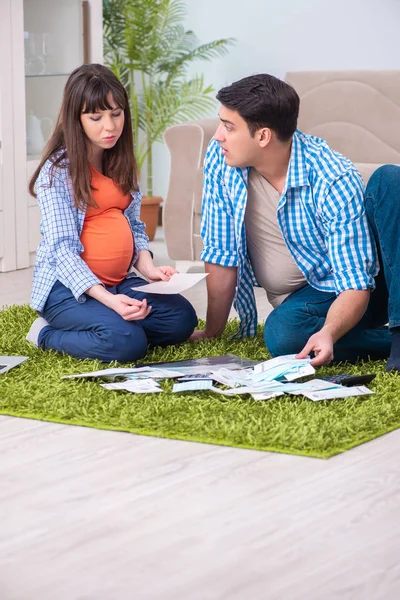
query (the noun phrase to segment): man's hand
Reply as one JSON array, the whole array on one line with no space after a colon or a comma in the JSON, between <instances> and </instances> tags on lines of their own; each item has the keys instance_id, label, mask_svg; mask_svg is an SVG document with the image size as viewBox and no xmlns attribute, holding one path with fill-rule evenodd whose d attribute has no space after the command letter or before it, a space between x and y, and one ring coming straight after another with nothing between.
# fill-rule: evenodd
<instances>
[{"instance_id":1,"label":"man's hand","mask_svg":"<svg viewBox=\"0 0 400 600\"><path fill-rule=\"evenodd\" d=\"M188 340L191 342L195 342L199 341L203 339L210 339L212 336L207 335L206 330L195 330Z\"/></svg>"},{"instance_id":2,"label":"man's hand","mask_svg":"<svg viewBox=\"0 0 400 600\"><path fill-rule=\"evenodd\" d=\"M365 290L346 290L341 293L331 305L327 314L323 328L318 332L312 335L303 349L296 357L299 358L305 358L312 350L316 357L310 362L314 366L328 365L334 359L333 347L336 342L360 321L367 307L370 295L370 289Z\"/></svg>"},{"instance_id":3,"label":"man's hand","mask_svg":"<svg viewBox=\"0 0 400 600\"><path fill-rule=\"evenodd\" d=\"M150 312L152 307L147 305L146 298L141 301L131 298L124 294L115 294L117 295L110 294L111 298L108 298L107 306L118 313L123 319L128 321L141 320L146 318Z\"/></svg>"},{"instance_id":4,"label":"man's hand","mask_svg":"<svg viewBox=\"0 0 400 600\"><path fill-rule=\"evenodd\" d=\"M326 330L323 327L320 331L312 335L300 353L296 355L296 358L306 358L313 351L316 357L311 361L311 365L315 367L317 366L328 365L334 358L333 348L334 342L332 335Z\"/></svg>"}]
</instances>

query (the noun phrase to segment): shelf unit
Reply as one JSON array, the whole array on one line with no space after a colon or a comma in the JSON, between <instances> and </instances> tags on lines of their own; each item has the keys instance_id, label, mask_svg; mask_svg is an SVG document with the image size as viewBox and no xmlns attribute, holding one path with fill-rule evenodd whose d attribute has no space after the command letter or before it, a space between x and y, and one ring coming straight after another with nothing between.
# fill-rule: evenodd
<instances>
[{"instance_id":1,"label":"shelf unit","mask_svg":"<svg viewBox=\"0 0 400 600\"><path fill-rule=\"evenodd\" d=\"M25 75L25 79L36 78L58 77L68 77L70 73L47 73L43 74L31 74Z\"/></svg>"},{"instance_id":2,"label":"shelf unit","mask_svg":"<svg viewBox=\"0 0 400 600\"><path fill-rule=\"evenodd\" d=\"M84 62L103 62L102 27L102 0L2 0L0 4L0 50L2 58L0 62L0 271L8 271L27 267L34 263L36 246L40 240L40 215L36 200L28 194L27 183L39 162L41 151L54 126L60 106L64 86L71 71Z\"/></svg>"}]
</instances>

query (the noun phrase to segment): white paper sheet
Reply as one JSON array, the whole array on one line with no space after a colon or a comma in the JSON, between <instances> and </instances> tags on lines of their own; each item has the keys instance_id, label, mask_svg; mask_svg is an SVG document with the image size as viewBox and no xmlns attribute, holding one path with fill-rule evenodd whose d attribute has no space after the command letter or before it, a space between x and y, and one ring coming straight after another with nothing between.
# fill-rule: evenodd
<instances>
[{"instance_id":1,"label":"white paper sheet","mask_svg":"<svg viewBox=\"0 0 400 600\"><path fill-rule=\"evenodd\" d=\"M284 392L275 392L271 393L257 393L251 394L253 399L257 401L261 401L270 399L276 397L282 396Z\"/></svg>"},{"instance_id":2,"label":"white paper sheet","mask_svg":"<svg viewBox=\"0 0 400 600\"><path fill-rule=\"evenodd\" d=\"M286 379L288 382L315 373L315 369L310 364L311 359L309 357L304 359L296 359L294 355L283 355L263 362L255 366L253 372L253 381L270 381L278 379Z\"/></svg>"},{"instance_id":3,"label":"white paper sheet","mask_svg":"<svg viewBox=\"0 0 400 600\"><path fill-rule=\"evenodd\" d=\"M210 377L214 381L230 387L241 386L254 383L251 376L252 370L232 370L221 368L222 369L215 370L210 373Z\"/></svg>"},{"instance_id":4,"label":"white paper sheet","mask_svg":"<svg viewBox=\"0 0 400 600\"><path fill-rule=\"evenodd\" d=\"M305 395L306 393L319 391L322 390L327 390L338 389L340 390L347 389L343 386L329 381L318 379L313 379L303 383L297 383L282 384L282 389L284 385L285 387L286 393L297 395Z\"/></svg>"},{"instance_id":5,"label":"white paper sheet","mask_svg":"<svg viewBox=\"0 0 400 600\"><path fill-rule=\"evenodd\" d=\"M179 392L194 391L211 389L213 384L212 380L208 380L202 379L204 380L195 380L184 382L176 383L173 385L172 392L176 393Z\"/></svg>"},{"instance_id":6,"label":"white paper sheet","mask_svg":"<svg viewBox=\"0 0 400 600\"><path fill-rule=\"evenodd\" d=\"M240 387L228 389L224 389L216 387L217 386L213 386L209 388L212 391L228 396L242 395L255 393L259 393L262 391L257 387ZM276 393L271 390L269 393Z\"/></svg>"},{"instance_id":7,"label":"white paper sheet","mask_svg":"<svg viewBox=\"0 0 400 600\"><path fill-rule=\"evenodd\" d=\"M106 369L95 371L77 374L68 375L61 377L62 379L83 378L97 377L101 378L104 377L108 378L112 378L116 376L127 376L127 374L133 373L138 370L134 368L106 368Z\"/></svg>"},{"instance_id":8,"label":"white paper sheet","mask_svg":"<svg viewBox=\"0 0 400 600\"><path fill-rule=\"evenodd\" d=\"M292 362L295 358L296 355L292 354L290 355L282 355L262 362L257 365L253 368L255 374L264 373L262 372L268 371L282 365L284 365L288 362ZM304 360L308 363L311 359L299 359L299 364L301 364Z\"/></svg>"},{"instance_id":9,"label":"white paper sheet","mask_svg":"<svg viewBox=\"0 0 400 600\"><path fill-rule=\"evenodd\" d=\"M284 376L285 379L290 382L302 377L315 374L315 368L310 364L306 364L299 367L293 366L292 370L288 371Z\"/></svg>"},{"instance_id":10,"label":"white paper sheet","mask_svg":"<svg viewBox=\"0 0 400 600\"><path fill-rule=\"evenodd\" d=\"M154 367L141 367L136 369L132 372L127 374L127 378L132 380L144 378L161 379L171 379L183 376L184 374L183 372L170 369L163 369Z\"/></svg>"},{"instance_id":11,"label":"white paper sheet","mask_svg":"<svg viewBox=\"0 0 400 600\"><path fill-rule=\"evenodd\" d=\"M314 379L304 383L287 383L275 381L268 382L250 383L246 386L238 387L234 387L230 389L222 389L214 386L210 389L222 394L232 396L238 394L251 394L255 400L263 400L278 396L285 394L302 395L306 396L308 393L312 393L321 390L328 390L337 389L344 390L349 389L325 380Z\"/></svg>"},{"instance_id":12,"label":"white paper sheet","mask_svg":"<svg viewBox=\"0 0 400 600\"><path fill-rule=\"evenodd\" d=\"M115 379L115 377L126 377L133 380L149 378L157 379L176 378L184 375L184 372L157 368L155 367L145 366L147 367L129 368L108 368L101 370L64 376L61 379L81 378Z\"/></svg>"},{"instance_id":13,"label":"white paper sheet","mask_svg":"<svg viewBox=\"0 0 400 600\"><path fill-rule=\"evenodd\" d=\"M349 387L341 386L340 388L324 390L312 392L305 393L304 395L311 400L316 401L336 399L362 395L372 394L376 393L370 390L365 386L355 386Z\"/></svg>"},{"instance_id":14,"label":"white paper sheet","mask_svg":"<svg viewBox=\"0 0 400 600\"><path fill-rule=\"evenodd\" d=\"M177 274L172 275L169 281L160 281L141 286L131 288L132 290L146 292L146 293L163 294L178 294L195 285L207 276L207 273L191 274L175 273Z\"/></svg>"},{"instance_id":15,"label":"white paper sheet","mask_svg":"<svg viewBox=\"0 0 400 600\"><path fill-rule=\"evenodd\" d=\"M163 391L161 387L152 379L145 379L143 380L132 380L121 382L112 383L106 384L100 384L103 388L110 390L121 390L128 391L134 393L157 393Z\"/></svg>"}]
</instances>

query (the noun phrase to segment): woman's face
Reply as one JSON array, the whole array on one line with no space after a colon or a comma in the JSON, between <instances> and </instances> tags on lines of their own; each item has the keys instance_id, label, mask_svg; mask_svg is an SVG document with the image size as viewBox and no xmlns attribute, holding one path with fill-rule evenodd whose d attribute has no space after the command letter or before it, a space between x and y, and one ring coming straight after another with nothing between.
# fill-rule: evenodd
<instances>
[{"instance_id":1,"label":"woman's face","mask_svg":"<svg viewBox=\"0 0 400 600\"><path fill-rule=\"evenodd\" d=\"M81 113L81 123L85 133L92 147L92 149L96 154L101 150L111 149L117 142L121 135L123 130L125 118L123 110L117 106L110 91L107 97L108 102L112 109L110 110L100 110L93 113Z\"/></svg>"}]
</instances>

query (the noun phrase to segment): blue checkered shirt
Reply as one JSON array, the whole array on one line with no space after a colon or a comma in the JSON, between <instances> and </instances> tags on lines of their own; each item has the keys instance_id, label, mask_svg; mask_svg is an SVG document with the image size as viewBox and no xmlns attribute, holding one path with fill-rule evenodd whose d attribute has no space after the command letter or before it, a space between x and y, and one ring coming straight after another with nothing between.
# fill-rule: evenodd
<instances>
[{"instance_id":1,"label":"blue checkered shirt","mask_svg":"<svg viewBox=\"0 0 400 600\"><path fill-rule=\"evenodd\" d=\"M53 285L57 280L70 289L77 301L82 302L86 300L85 291L94 285L102 283L94 274L80 256L83 251L83 246L80 241L81 234L86 212L77 208L73 202L73 193L72 182L68 174L68 168L61 168L53 169L52 182L50 187L50 174L51 162L47 161L41 170L36 183L35 189L41 214L40 230L43 237L37 249L30 305L39 312L42 311ZM132 201L124 213L130 225L135 245L135 250L131 266L136 262L139 250L149 250L149 241L145 231L145 226L140 220L141 192L134 192L132 196Z\"/></svg>"},{"instance_id":2,"label":"blue checkered shirt","mask_svg":"<svg viewBox=\"0 0 400 600\"><path fill-rule=\"evenodd\" d=\"M285 242L293 258L309 284L317 290L339 293L347 289L360 290L374 287L374 277L379 269L375 244L371 238L364 207L363 179L351 161L331 149L324 140L296 131L293 138L291 154L286 180L277 208L277 220ZM201 234L204 246L201 255L203 261L228 267L238 267L238 274L234 306L240 319L239 336L255 336L257 325L257 312L253 286L258 285L247 252L244 218L246 206L249 169L229 167L224 160L219 143L212 139L207 149L204 166L204 177Z\"/></svg>"}]
</instances>

